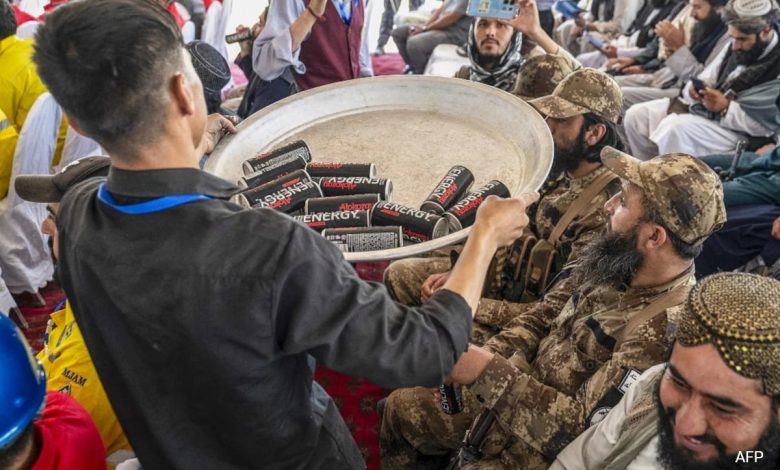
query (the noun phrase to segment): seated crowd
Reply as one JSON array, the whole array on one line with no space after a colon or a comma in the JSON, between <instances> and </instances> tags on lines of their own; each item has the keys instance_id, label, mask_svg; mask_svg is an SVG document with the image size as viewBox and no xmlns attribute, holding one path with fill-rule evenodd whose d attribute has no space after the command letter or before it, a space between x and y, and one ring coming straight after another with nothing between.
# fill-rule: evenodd
<instances>
[{"instance_id":1,"label":"seated crowd","mask_svg":"<svg viewBox=\"0 0 780 470\"><path fill-rule=\"evenodd\" d=\"M559 17L553 3L519 0L514 19L469 17L467 0L409 1L415 20L400 18L400 0L385 0L376 58L393 38L410 74L423 74L439 44L462 45L468 62L453 77L502 90L543 116L554 142L553 167L538 193L485 201L467 243L388 265L382 285L362 281L335 248L300 225L269 210L244 210L227 201L239 188L201 170L218 141L241 120L294 93L375 74L367 42L367 0L274 0L246 33L234 65L248 82L237 88L222 45L207 39L212 1L78 0L53 2L40 16L9 0L0 0L0 408L0 469L364 468L365 462L331 397L311 378L315 362L388 388L377 430L382 468L641 469L779 468L780 460L780 5L774 0L590 0ZM47 318L46 332L35 330L25 313L64 291L66 298ZM444 412L445 390L454 390L462 410ZM21 38L22 25L35 23L35 36Z\"/></svg>"}]
</instances>

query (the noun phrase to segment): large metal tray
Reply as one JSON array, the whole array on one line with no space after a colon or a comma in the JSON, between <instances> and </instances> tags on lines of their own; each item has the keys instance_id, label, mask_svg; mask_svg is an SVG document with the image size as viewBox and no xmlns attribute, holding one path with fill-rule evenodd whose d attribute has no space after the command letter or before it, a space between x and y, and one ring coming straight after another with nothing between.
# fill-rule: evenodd
<instances>
[{"instance_id":1,"label":"large metal tray","mask_svg":"<svg viewBox=\"0 0 780 470\"><path fill-rule=\"evenodd\" d=\"M509 187L513 195L540 188L552 165L553 147L552 138L544 120L533 108L515 96L491 87L465 80L423 76L391 76L354 80L325 86L294 95L262 110L240 124L238 133L223 140L207 161L205 169L226 179L235 181L242 176L241 163L258 153L298 139L306 140L316 161L352 162L374 162L379 176L392 179L394 187L393 201L417 208L451 166L461 163L475 174L474 189L493 179L501 180ZM463 241L469 233L468 228L431 241L390 250L344 254L348 261L380 261L415 256Z\"/></svg>"}]
</instances>

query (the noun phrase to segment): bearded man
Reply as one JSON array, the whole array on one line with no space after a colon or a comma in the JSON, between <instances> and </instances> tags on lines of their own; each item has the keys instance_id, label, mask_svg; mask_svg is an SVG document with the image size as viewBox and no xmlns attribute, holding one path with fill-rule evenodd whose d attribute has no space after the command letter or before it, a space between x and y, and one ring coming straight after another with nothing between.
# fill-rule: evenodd
<instances>
[{"instance_id":1,"label":"bearded man","mask_svg":"<svg viewBox=\"0 0 780 470\"><path fill-rule=\"evenodd\" d=\"M622 178L622 190L605 204L610 216L610 232L593 241L582 253L572 274L575 290L549 328L540 328L533 309L515 319L481 348L473 345L457 362L451 377L454 384L469 386L463 388L464 411L450 416L440 410L422 415L420 409L436 410L438 405L428 390L420 388L396 390L390 395L384 409L380 440L384 468L433 468L459 446L474 417L479 416L475 428L488 428L481 441L469 442L470 449L478 449L483 459L476 463L467 461L475 455L461 452L460 468L546 468L560 451L588 427L603 419L645 369L662 362L670 342L666 331L674 324L674 308L683 302L693 282L693 261L705 239L725 221L722 187L718 176L701 161L684 154L664 155L645 163L614 149L608 147L601 152L603 164ZM417 406L411 406L410 395L418 398Z\"/></svg>"},{"instance_id":2,"label":"bearded man","mask_svg":"<svg viewBox=\"0 0 780 470\"><path fill-rule=\"evenodd\" d=\"M581 435L558 456L551 470L667 469L671 470L776 469L780 463L780 337L780 282L768 278L742 273L721 273L704 279L692 289L681 316L677 337L668 362L647 370L620 403L598 424Z\"/></svg>"},{"instance_id":3,"label":"bearded man","mask_svg":"<svg viewBox=\"0 0 780 470\"><path fill-rule=\"evenodd\" d=\"M718 57L693 80L683 87L680 98L655 100L633 106L625 114L625 130L632 151L639 159L647 159L658 152L665 153L684 151L700 156L719 153L727 153L735 150L739 141L752 140L758 146L780 129L780 124L775 119L774 103L780 83L780 51L777 29L778 7L774 0L730 0L723 11L731 44L722 50Z\"/></svg>"}]
</instances>

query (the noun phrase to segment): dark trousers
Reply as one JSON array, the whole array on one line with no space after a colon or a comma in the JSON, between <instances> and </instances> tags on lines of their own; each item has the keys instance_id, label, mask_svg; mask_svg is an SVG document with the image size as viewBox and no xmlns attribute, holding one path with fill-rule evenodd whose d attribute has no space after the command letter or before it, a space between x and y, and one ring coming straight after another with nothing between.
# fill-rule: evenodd
<instances>
[{"instance_id":1,"label":"dark trousers","mask_svg":"<svg viewBox=\"0 0 780 470\"><path fill-rule=\"evenodd\" d=\"M700 278L717 272L734 270L760 255L767 265L773 265L780 257L780 241L771 236L772 223L780 216L780 206L774 205L733 206L727 210L727 222L719 231L714 233L704 242L703 251L695 260L696 276Z\"/></svg>"},{"instance_id":2,"label":"dark trousers","mask_svg":"<svg viewBox=\"0 0 780 470\"><path fill-rule=\"evenodd\" d=\"M384 48L388 42L394 26L394 18L400 6L401 0L384 0L384 9L380 26L380 32L377 44L377 48ZM410 11L416 11L424 2L424 0L409 0L409 5Z\"/></svg>"}]
</instances>

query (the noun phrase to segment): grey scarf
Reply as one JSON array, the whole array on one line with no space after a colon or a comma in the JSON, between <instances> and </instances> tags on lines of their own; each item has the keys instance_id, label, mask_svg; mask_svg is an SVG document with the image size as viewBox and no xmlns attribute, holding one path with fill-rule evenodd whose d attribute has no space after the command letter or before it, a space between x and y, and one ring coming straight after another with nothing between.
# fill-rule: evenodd
<instances>
[{"instance_id":1,"label":"grey scarf","mask_svg":"<svg viewBox=\"0 0 780 470\"><path fill-rule=\"evenodd\" d=\"M521 32L515 31L506 49L493 69L489 71L484 68L480 65L478 47L474 34L474 25L472 24L469 32L467 50L470 61L471 62L469 79L507 91L511 91L514 87L518 71L524 60L521 54L522 36Z\"/></svg>"}]
</instances>

